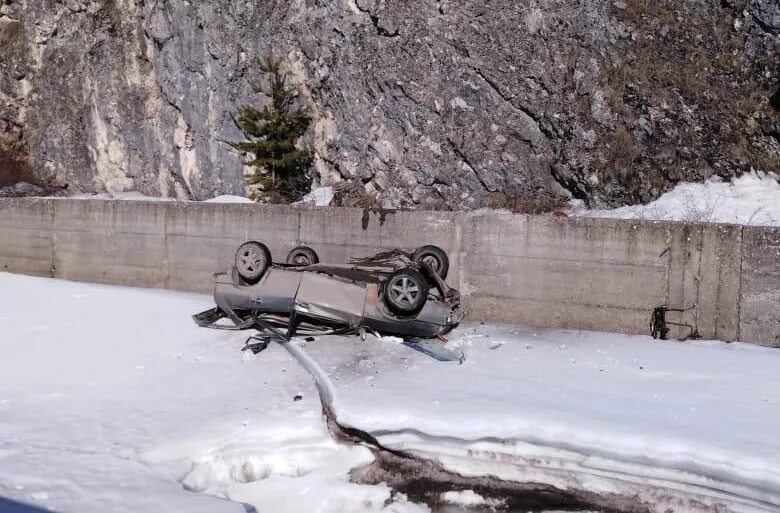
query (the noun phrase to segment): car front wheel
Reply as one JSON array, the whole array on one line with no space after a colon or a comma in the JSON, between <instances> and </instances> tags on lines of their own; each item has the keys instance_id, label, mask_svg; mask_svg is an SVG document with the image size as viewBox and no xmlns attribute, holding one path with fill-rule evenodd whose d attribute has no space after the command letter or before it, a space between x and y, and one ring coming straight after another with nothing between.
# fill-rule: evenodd
<instances>
[{"instance_id":1,"label":"car front wheel","mask_svg":"<svg viewBox=\"0 0 780 513\"><path fill-rule=\"evenodd\" d=\"M408 315L418 312L424 305L427 299L428 291L428 286L425 280L420 273L413 269L406 268L397 271L391 274L385 283L384 298L387 305L395 312L404 315Z\"/></svg>"}]
</instances>

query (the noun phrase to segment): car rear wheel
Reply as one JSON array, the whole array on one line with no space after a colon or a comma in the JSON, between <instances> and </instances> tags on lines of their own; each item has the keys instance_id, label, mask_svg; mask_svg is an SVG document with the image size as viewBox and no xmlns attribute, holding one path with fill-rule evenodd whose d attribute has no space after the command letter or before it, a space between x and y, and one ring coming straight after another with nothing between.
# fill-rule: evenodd
<instances>
[{"instance_id":1,"label":"car rear wheel","mask_svg":"<svg viewBox=\"0 0 780 513\"><path fill-rule=\"evenodd\" d=\"M428 286L421 274L413 269L407 268L396 271L391 274L385 283L384 298L390 309L397 313L406 315L414 313L420 310L424 305L427 299L428 291Z\"/></svg>"},{"instance_id":2,"label":"car rear wheel","mask_svg":"<svg viewBox=\"0 0 780 513\"><path fill-rule=\"evenodd\" d=\"M444 280L447 277L449 268L449 260L445 251L438 247L433 245L427 245L419 248L413 253L412 258L413 261L419 263L423 262L425 263Z\"/></svg>"},{"instance_id":3,"label":"car rear wheel","mask_svg":"<svg viewBox=\"0 0 780 513\"><path fill-rule=\"evenodd\" d=\"M312 248L305 246L299 246L291 250L286 259L286 264L305 266L313 265L319 263L319 259L317 253Z\"/></svg>"},{"instance_id":4,"label":"car rear wheel","mask_svg":"<svg viewBox=\"0 0 780 513\"><path fill-rule=\"evenodd\" d=\"M262 276L270 265L272 260L270 252L264 244L254 241L249 241L240 245L236 253L235 260L235 266L240 277L251 284L256 283Z\"/></svg>"}]
</instances>

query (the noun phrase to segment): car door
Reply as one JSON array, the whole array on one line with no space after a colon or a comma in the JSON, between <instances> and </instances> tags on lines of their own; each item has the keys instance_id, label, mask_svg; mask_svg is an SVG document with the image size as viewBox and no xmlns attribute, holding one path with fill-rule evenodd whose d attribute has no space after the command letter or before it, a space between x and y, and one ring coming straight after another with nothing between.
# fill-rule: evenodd
<instances>
[{"instance_id":1,"label":"car door","mask_svg":"<svg viewBox=\"0 0 780 513\"><path fill-rule=\"evenodd\" d=\"M366 298L366 289L364 284L356 283L324 274L305 272L295 299L295 309L298 314L325 320L338 322L354 326L358 325L363 316Z\"/></svg>"}]
</instances>

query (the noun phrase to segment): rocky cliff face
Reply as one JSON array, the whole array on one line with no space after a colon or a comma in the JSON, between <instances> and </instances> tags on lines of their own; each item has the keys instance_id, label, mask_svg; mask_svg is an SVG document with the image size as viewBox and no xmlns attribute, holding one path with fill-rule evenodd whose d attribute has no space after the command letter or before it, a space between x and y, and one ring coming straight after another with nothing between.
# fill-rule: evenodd
<instances>
[{"instance_id":1,"label":"rocky cliff face","mask_svg":"<svg viewBox=\"0 0 780 513\"><path fill-rule=\"evenodd\" d=\"M269 47L284 56L315 121L305 141L316 150L316 170L325 184L348 180L379 196L385 207L468 208L512 205L529 198L575 196L599 207L651 200L680 180L701 180L715 174L727 177L752 168L780 172L780 4L775 0L425 0L421 1L351 0L0 0L0 149L31 165L40 176L68 184L74 190L142 193L196 199L243 192L242 157L226 143L242 137L232 117L243 104L260 102L247 81L258 77L254 59Z\"/></svg>"}]
</instances>

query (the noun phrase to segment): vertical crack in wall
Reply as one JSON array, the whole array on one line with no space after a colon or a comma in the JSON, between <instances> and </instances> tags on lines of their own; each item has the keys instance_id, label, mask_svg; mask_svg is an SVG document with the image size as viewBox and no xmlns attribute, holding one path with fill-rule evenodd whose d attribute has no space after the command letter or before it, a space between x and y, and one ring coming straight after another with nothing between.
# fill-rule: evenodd
<instances>
[{"instance_id":1,"label":"vertical crack in wall","mask_svg":"<svg viewBox=\"0 0 780 513\"><path fill-rule=\"evenodd\" d=\"M739 276L738 285L737 304L736 327L736 340L741 340L742 312L741 313L743 299L742 290L742 285L744 278L744 253L745 249L744 240L744 233L745 227L740 225L739 234L739 244L740 248L738 253L739 255Z\"/></svg>"},{"instance_id":2,"label":"vertical crack in wall","mask_svg":"<svg viewBox=\"0 0 780 513\"><path fill-rule=\"evenodd\" d=\"M719 229L718 231L717 244L715 251L717 263L717 278L715 298L715 310L713 331L715 339L718 339L720 331L719 326L720 315L721 293L721 282L723 281L724 267L723 259L722 257L724 244L722 240L723 231Z\"/></svg>"},{"instance_id":3,"label":"vertical crack in wall","mask_svg":"<svg viewBox=\"0 0 780 513\"><path fill-rule=\"evenodd\" d=\"M701 275L701 267L702 255L704 248L704 226L698 226L696 244L697 254L696 273L694 279L695 285L695 289L693 309L693 326L696 333L699 329L698 320L699 322L699 314L701 309L700 304L700 293L702 276Z\"/></svg>"},{"instance_id":4,"label":"vertical crack in wall","mask_svg":"<svg viewBox=\"0 0 780 513\"><path fill-rule=\"evenodd\" d=\"M303 244L301 234L302 220L302 216L300 210L296 210L297 223L296 240L296 245L301 245Z\"/></svg>"},{"instance_id":5,"label":"vertical crack in wall","mask_svg":"<svg viewBox=\"0 0 780 513\"><path fill-rule=\"evenodd\" d=\"M165 258L164 264L165 280L165 284L166 288L170 288L170 259L168 239L168 213L170 209L163 207L163 250ZM176 208L175 206L170 208Z\"/></svg>"},{"instance_id":6,"label":"vertical crack in wall","mask_svg":"<svg viewBox=\"0 0 780 513\"><path fill-rule=\"evenodd\" d=\"M671 279L673 259L672 260L673 251L672 247L673 243L673 236L671 227L667 227L666 231L667 237L667 246L666 250L667 258L666 281L666 289L665 302L668 307L670 305L671 297Z\"/></svg>"}]
</instances>

